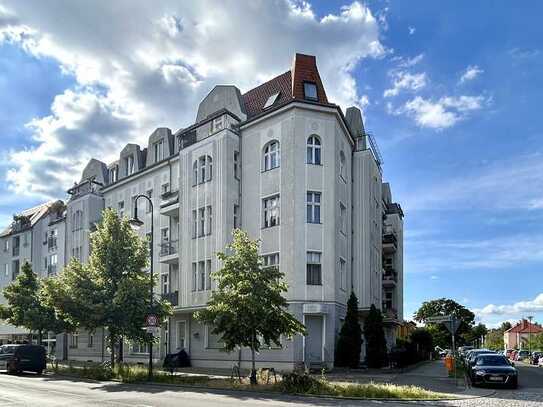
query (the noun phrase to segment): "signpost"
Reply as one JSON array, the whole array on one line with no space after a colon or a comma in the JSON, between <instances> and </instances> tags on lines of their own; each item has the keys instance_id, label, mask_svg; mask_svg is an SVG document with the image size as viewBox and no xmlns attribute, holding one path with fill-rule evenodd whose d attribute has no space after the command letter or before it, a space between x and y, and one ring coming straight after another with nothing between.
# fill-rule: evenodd
<instances>
[{"instance_id":1,"label":"signpost","mask_svg":"<svg viewBox=\"0 0 543 407\"><path fill-rule=\"evenodd\" d=\"M455 334L458 329L460 325L460 321L456 317L452 315L445 316L440 316L430 317L426 319L426 323L444 324L447 329L451 334L452 338L452 352L455 359L453 363L455 380L456 380L456 353L455 338Z\"/></svg>"},{"instance_id":2,"label":"signpost","mask_svg":"<svg viewBox=\"0 0 543 407\"><path fill-rule=\"evenodd\" d=\"M153 314L149 314L148 316L147 314L145 321L146 323L146 327L154 327L158 326L158 320L157 316Z\"/></svg>"}]
</instances>

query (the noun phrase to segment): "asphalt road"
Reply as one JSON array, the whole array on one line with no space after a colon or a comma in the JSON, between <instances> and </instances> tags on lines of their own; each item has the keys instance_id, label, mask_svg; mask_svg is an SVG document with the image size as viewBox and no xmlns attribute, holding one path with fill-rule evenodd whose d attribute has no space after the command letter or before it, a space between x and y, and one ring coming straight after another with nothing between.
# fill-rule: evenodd
<instances>
[{"instance_id":1,"label":"asphalt road","mask_svg":"<svg viewBox=\"0 0 543 407\"><path fill-rule=\"evenodd\" d=\"M0 407L23 406L41 407L82 406L123 407L130 406L143 407L152 406L177 407L181 406L194 407L204 407L219 406L223 407L268 406L288 407L301 406L368 406L377 407L383 403L375 401L342 401L330 399L304 398L278 395L273 397L243 392L225 392L221 393L207 390L189 390L172 387L122 384L113 382L102 382L75 380L50 376L46 375L41 377L29 374L18 376L11 376L1 372L0 377ZM387 403L387 406L405 406L404 403Z\"/></svg>"}]
</instances>

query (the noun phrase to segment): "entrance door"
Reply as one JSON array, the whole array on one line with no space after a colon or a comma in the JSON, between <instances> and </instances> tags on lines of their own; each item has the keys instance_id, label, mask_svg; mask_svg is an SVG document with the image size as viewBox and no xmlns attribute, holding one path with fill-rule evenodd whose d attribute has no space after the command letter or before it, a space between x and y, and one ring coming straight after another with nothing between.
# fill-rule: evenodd
<instances>
[{"instance_id":1,"label":"entrance door","mask_svg":"<svg viewBox=\"0 0 543 407\"><path fill-rule=\"evenodd\" d=\"M305 315L305 324L307 331L307 335L305 338L305 361L307 365L322 363L323 329L323 316L311 316Z\"/></svg>"},{"instance_id":2,"label":"entrance door","mask_svg":"<svg viewBox=\"0 0 543 407\"><path fill-rule=\"evenodd\" d=\"M177 349L185 349L187 344L186 341L186 321L179 321L177 327Z\"/></svg>"}]
</instances>

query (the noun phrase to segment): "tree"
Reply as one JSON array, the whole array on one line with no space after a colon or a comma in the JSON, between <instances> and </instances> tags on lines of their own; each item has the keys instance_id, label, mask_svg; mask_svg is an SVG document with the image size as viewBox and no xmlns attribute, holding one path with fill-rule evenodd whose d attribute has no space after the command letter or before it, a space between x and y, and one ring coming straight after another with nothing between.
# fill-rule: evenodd
<instances>
[{"instance_id":1,"label":"tree","mask_svg":"<svg viewBox=\"0 0 543 407\"><path fill-rule=\"evenodd\" d=\"M221 335L225 351L231 351L238 347L250 347L252 360L251 383L256 384L255 354L263 345L271 346L272 342L280 346L280 335L291 336L299 333L305 335L305 327L287 310L288 304L283 295L287 290L287 286L283 279L284 275L277 267L263 267L263 261L259 253L259 241L250 240L246 232L236 229L233 233L233 242L226 247L227 251L216 254L223 264L223 268L211 274L217 285L216 291L213 291L206 309L195 313L196 320L213 326L212 332L217 335Z\"/></svg>"},{"instance_id":2,"label":"tree","mask_svg":"<svg viewBox=\"0 0 543 407\"><path fill-rule=\"evenodd\" d=\"M47 298L61 316L76 326L94 332L99 326L107 329L111 352L112 367L115 362L115 343L121 338L141 342L148 342L155 340L142 329L146 315L150 313L156 314L160 321L171 314L171 305L164 300L154 299L152 310L149 293L153 285L146 270L149 256L148 241L140 238L133 232L127 219L121 218L112 209L105 209L103 213L102 220L90 237L91 255L87 264L82 264L75 259L71 260L56 280L47 284Z\"/></svg>"},{"instance_id":3,"label":"tree","mask_svg":"<svg viewBox=\"0 0 543 407\"><path fill-rule=\"evenodd\" d=\"M476 346L480 347L481 345L481 338L487 335L488 331L488 330L484 324L480 323L479 324L473 327L464 337L468 343L475 343L479 344Z\"/></svg>"},{"instance_id":4,"label":"tree","mask_svg":"<svg viewBox=\"0 0 543 407\"><path fill-rule=\"evenodd\" d=\"M508 321L506 321L501 324L501 328L499 328L504 332L512 328L512 326L510 322Z\"/></svg>"},{"instance_id":5,"label":"tree","mask_svg":"<svg viewBox=\"0 0 543 407\"><path fill-rule=\"evenodd\" d=\"M474 322L475 316L472 312L460 304L453 300L444 298L440 299L424 302L417 312L413 315L415 320L426 324L434 339L434 344L443 348L447 348L451 346L451 334L443 324L426 323L428 318L438 316L446 316L451 315L461 322L455 335L456 344L459 345L466 342L464 336L470 332Z\"/></svg>"},{"instance_id":6,"label":"tree","mask_svg":"<svg viewBox=\"0 0 543 407\"><path fill-rule=\"evenodd\" d=\"M489 349L496 350L504 350L504 344L503 335L504 331L500 328L496 329L490 329L485 337L485 347Z\"/></svg>"},{"instance_id":7,"label":"tree","mask_svg":"<svg viewBox=\"0 0 543 407\"><path fill-rule=\"evenodd\" d=\"M44 332L52 331L56 333L61 331L66 327L63 321L57 318L54 308L49 306L45 300L41 282L33 271L31 266L27 261L22 266L21 271L15 280L5 288L3 292L8 304L4 309L2 317L10 324L28 329L29 331L38 333L38 343L42 345L43 335Z\"/></svg>"},{"instance_id":8,"label":"tree","mask_svg":"<svg viewBox=\"0 0 543 407\"><path fill-rule=\"evenodd\" d=\"M383 317L380 310L377 309L374 304L372 304L369 312L364 324L364 335L366 340L367 362L368 366L372 368L380 368L385 364L387 355L386 339L383 328Z\"/></svg>"},{"instance_id":9,"label":"tree","mask_svg":"<svg viewBox=\"0 0 543 407\"><path fill-rule=\"evenodd\" d=\"M339 367L349 367L354 368L358 367L360 360L360 356L361 346L363 342L362 337L362 330L358 318L358 300L354 292L352 292L347 304L347 310L344 323L340 331L336 347L335 364Z\"/></svg>"}]
</instances>

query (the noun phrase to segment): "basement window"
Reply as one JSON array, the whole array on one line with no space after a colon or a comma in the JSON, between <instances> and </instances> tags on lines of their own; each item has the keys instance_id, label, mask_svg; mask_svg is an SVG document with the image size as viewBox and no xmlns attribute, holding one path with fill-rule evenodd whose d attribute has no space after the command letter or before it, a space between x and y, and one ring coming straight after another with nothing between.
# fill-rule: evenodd
<instances>
[{"instance_id":1,"label":"basement window","mask_svg":"<svg viewBox=\"0 0 543 407\"><path fill-rule=\"evenodd\" d=\"M308 82L304 82L304 98L308 100L313 100L317 101L318 100L317 89L316 83Z\"/></svg>"},{"instance_id":2,"label":"basement window","mask_svg":"<svg viewBox=\"0 0 543 407\"><path fill-rule=\"evenodd\" d=\"M274 104L278 99L280 95L280 92L277 92L269 97L266 102L263 108L263 109L267 109L273 106Z\"/></svg>"}]
</instances>

